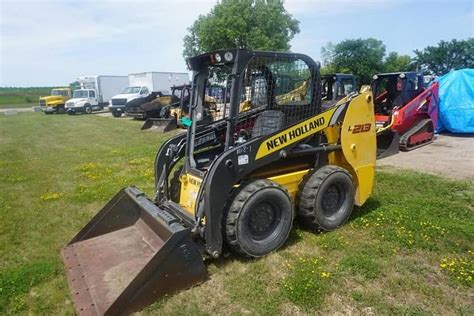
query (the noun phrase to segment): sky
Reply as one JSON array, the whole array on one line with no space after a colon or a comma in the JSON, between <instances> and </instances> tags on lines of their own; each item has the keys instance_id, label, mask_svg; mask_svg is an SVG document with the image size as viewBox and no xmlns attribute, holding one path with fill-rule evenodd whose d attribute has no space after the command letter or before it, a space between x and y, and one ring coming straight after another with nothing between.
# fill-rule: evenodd
<instances>
[{"instance_id":1,"label":"sky","mask_svg":"<svg viewBox=\"0 0 474 316\"><path fill-rule=\"evenodd\" d=\"M217 0L181 0L92 1L0 0L0 86L56 86L67 85L82 75L126 75L130 73L149 71L169 71L182 72L186 70L182 54L182 42L188 28L200 14L207 14ZM441 40L474 38L474 0L286 0L285 5L287 11L300 21L300 31L291 42L291 51L307 54L316 60L320 60L322 47L329 42L336 43L344 39L372 37L383 41L387 49L387 53L392 51L413 56L413 50L436 44Z\"/></svg>"}]
</instances>

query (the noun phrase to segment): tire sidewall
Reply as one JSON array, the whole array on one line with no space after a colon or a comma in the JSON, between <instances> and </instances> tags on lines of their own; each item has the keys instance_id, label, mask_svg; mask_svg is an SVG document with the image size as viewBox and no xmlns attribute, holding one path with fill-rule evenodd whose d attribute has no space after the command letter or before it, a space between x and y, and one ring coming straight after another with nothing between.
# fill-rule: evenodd
<instances>
[{"instance_id":1,"label":"tire sidewall","mask_svg":"<svg viewBox=\"0 0 474 316\"><path fill-rule=\"evenodd\" d=\"M251 197L247 200L238 216L236 230L236 234L238 242L244 252L253 257L259 257L267 254L281 247L287 239L292 227L294 216L294 209L293 204L287 193L278 188L272 187L270 188L263 188L253 193ZM251 236L248 225L246 223L251 213L253 208L264 201L268 202L274 207L280 207L281 217L279 222L271 235L261 240L254 240Z\"/></svg>"},{"instance_id":2,"label":"tire sidewall","mask_svg":"<svg viewBox=\"0 0 474 316\"><path fill-rule=\"evenodd\" d=\"M117 118L122 116L122 113L121 112L113 111L112 112L112 116Z\"/></svg>"},{"instance_id":3,"label":"tire sidewall","mask_svg":"<svg viewBox=\"0 0 474 316\"><path fill-rule=\"evenodd\" d=\"M84 112L87 114L91 114L92 112L92 108L91 106L86 104L84 107Z\"/></svg>"},{"instance_id":4,"label":"tire sidewall","mask_svg":"<svg viewBox=\"0 0 474 316\"><path fill-rule=\"evenodd\" d=\"M323 181L316 196L314 208L314 215L317 223L326 230L331 230L336 228L345 223L351 214L354 203L354 189L351 178L343 172L338 171L331 174ZM330 217L327 217L323 212L322 204L328 189L332 184L339 184L343 187L344 193L344 200L338 211Z\"/></svg>"}]
</instances>

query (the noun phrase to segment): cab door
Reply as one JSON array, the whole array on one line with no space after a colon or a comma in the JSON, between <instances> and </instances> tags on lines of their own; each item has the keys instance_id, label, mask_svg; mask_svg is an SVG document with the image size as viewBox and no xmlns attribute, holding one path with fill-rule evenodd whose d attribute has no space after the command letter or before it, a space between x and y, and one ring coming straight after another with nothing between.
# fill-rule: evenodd
<instances>
[{"instance_id":1,"label":"cab door","mask_svg":"<svg viewBox=\"0 0 474 316\"><path fill-rule=\"evenodd\" d=\"M88 100L92 107L99 107L98 100L95 90L89 90L89 96Z\"/></svg>"}]
</instances>

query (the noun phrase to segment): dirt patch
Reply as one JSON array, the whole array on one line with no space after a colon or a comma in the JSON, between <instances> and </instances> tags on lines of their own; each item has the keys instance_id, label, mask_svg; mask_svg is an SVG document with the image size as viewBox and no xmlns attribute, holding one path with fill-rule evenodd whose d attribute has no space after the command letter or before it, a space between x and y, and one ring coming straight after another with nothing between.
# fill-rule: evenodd
<instances>
[{"instance_id":1,"label":"dirt patch","mask_svg":"<svg viewBox=\"0 0 474 316\"><path fill-rule=\"evenodd\" d=\"M382 159L376 162L378 166L388 166L425 172L450 178L461 179L474 180L474 135L465 136L449 134L437 135L434 142L430 144L408 152L400 152L399 154Z\"/></svg>"}]
</instances>

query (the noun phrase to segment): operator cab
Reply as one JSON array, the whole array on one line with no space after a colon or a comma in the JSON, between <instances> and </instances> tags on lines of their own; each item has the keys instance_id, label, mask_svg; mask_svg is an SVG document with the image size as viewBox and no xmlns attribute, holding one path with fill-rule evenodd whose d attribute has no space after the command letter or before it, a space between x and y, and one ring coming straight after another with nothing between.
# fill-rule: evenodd
<instances>
[{"instance_id":1,"label":"operator cab","mask_svg":"<svg viewBox=\"0 0 474 316\"><path fill-rule=\"evenodd\" d=\"M393 112L403 107L404 106L424 91L424 80L422 75L415 72L401 72L399 73L393 73L379 74L374 76L371 86L374 96L375 113L379 120L382 119L388 123Z\"/></svg>"},{"instance_id":2,"label":"operator cab","mask_svg":"<svg viewBox=\"0 0 474 316\"><path fill-rule=\"evenodd\" d=\"M351 93L356 92L355 76L351 74L333 73L335 74L328 74L321 76L321 90L322 106L324 110L335 105L337 102Z\"/></svg>"},{"instance_id":3,"label":"operator cab","mask_svg":"<svg viewBox=\"0 0 474 316\"><path fill-rule=\"evenodd\" d=\"M193 72L192 102L191 121L197 121L188 129L187 144L193 144L186 147L190 169L205 171L216 158L227 149L249 142L258 137L269 135L302 119L320 113L320 97L315 95L320 90L315 88L319 83L319 73L313 60L304 55L284 53L250 52L246 50L229 50L215 52L188 59L188 66ZM212 122L208 124L199 124L200 120L210 115ZM209 95L209 91L222 91L218 97ZM200 152L199 147L207 147Z\"/></svg>"},{"instance_id":4,"label":"operator cab","mask_svg":"<svg viewBox=\"0 0 474 316\"><path fill-rule=\"evenodd\" d=\"M171 87L171 106L174 107L180 107L182 103L184 112L188 113L189 109L190 96L190 92L191 86L188 84L184 85L176 86Z\"/></svg>"}]
</instances>

